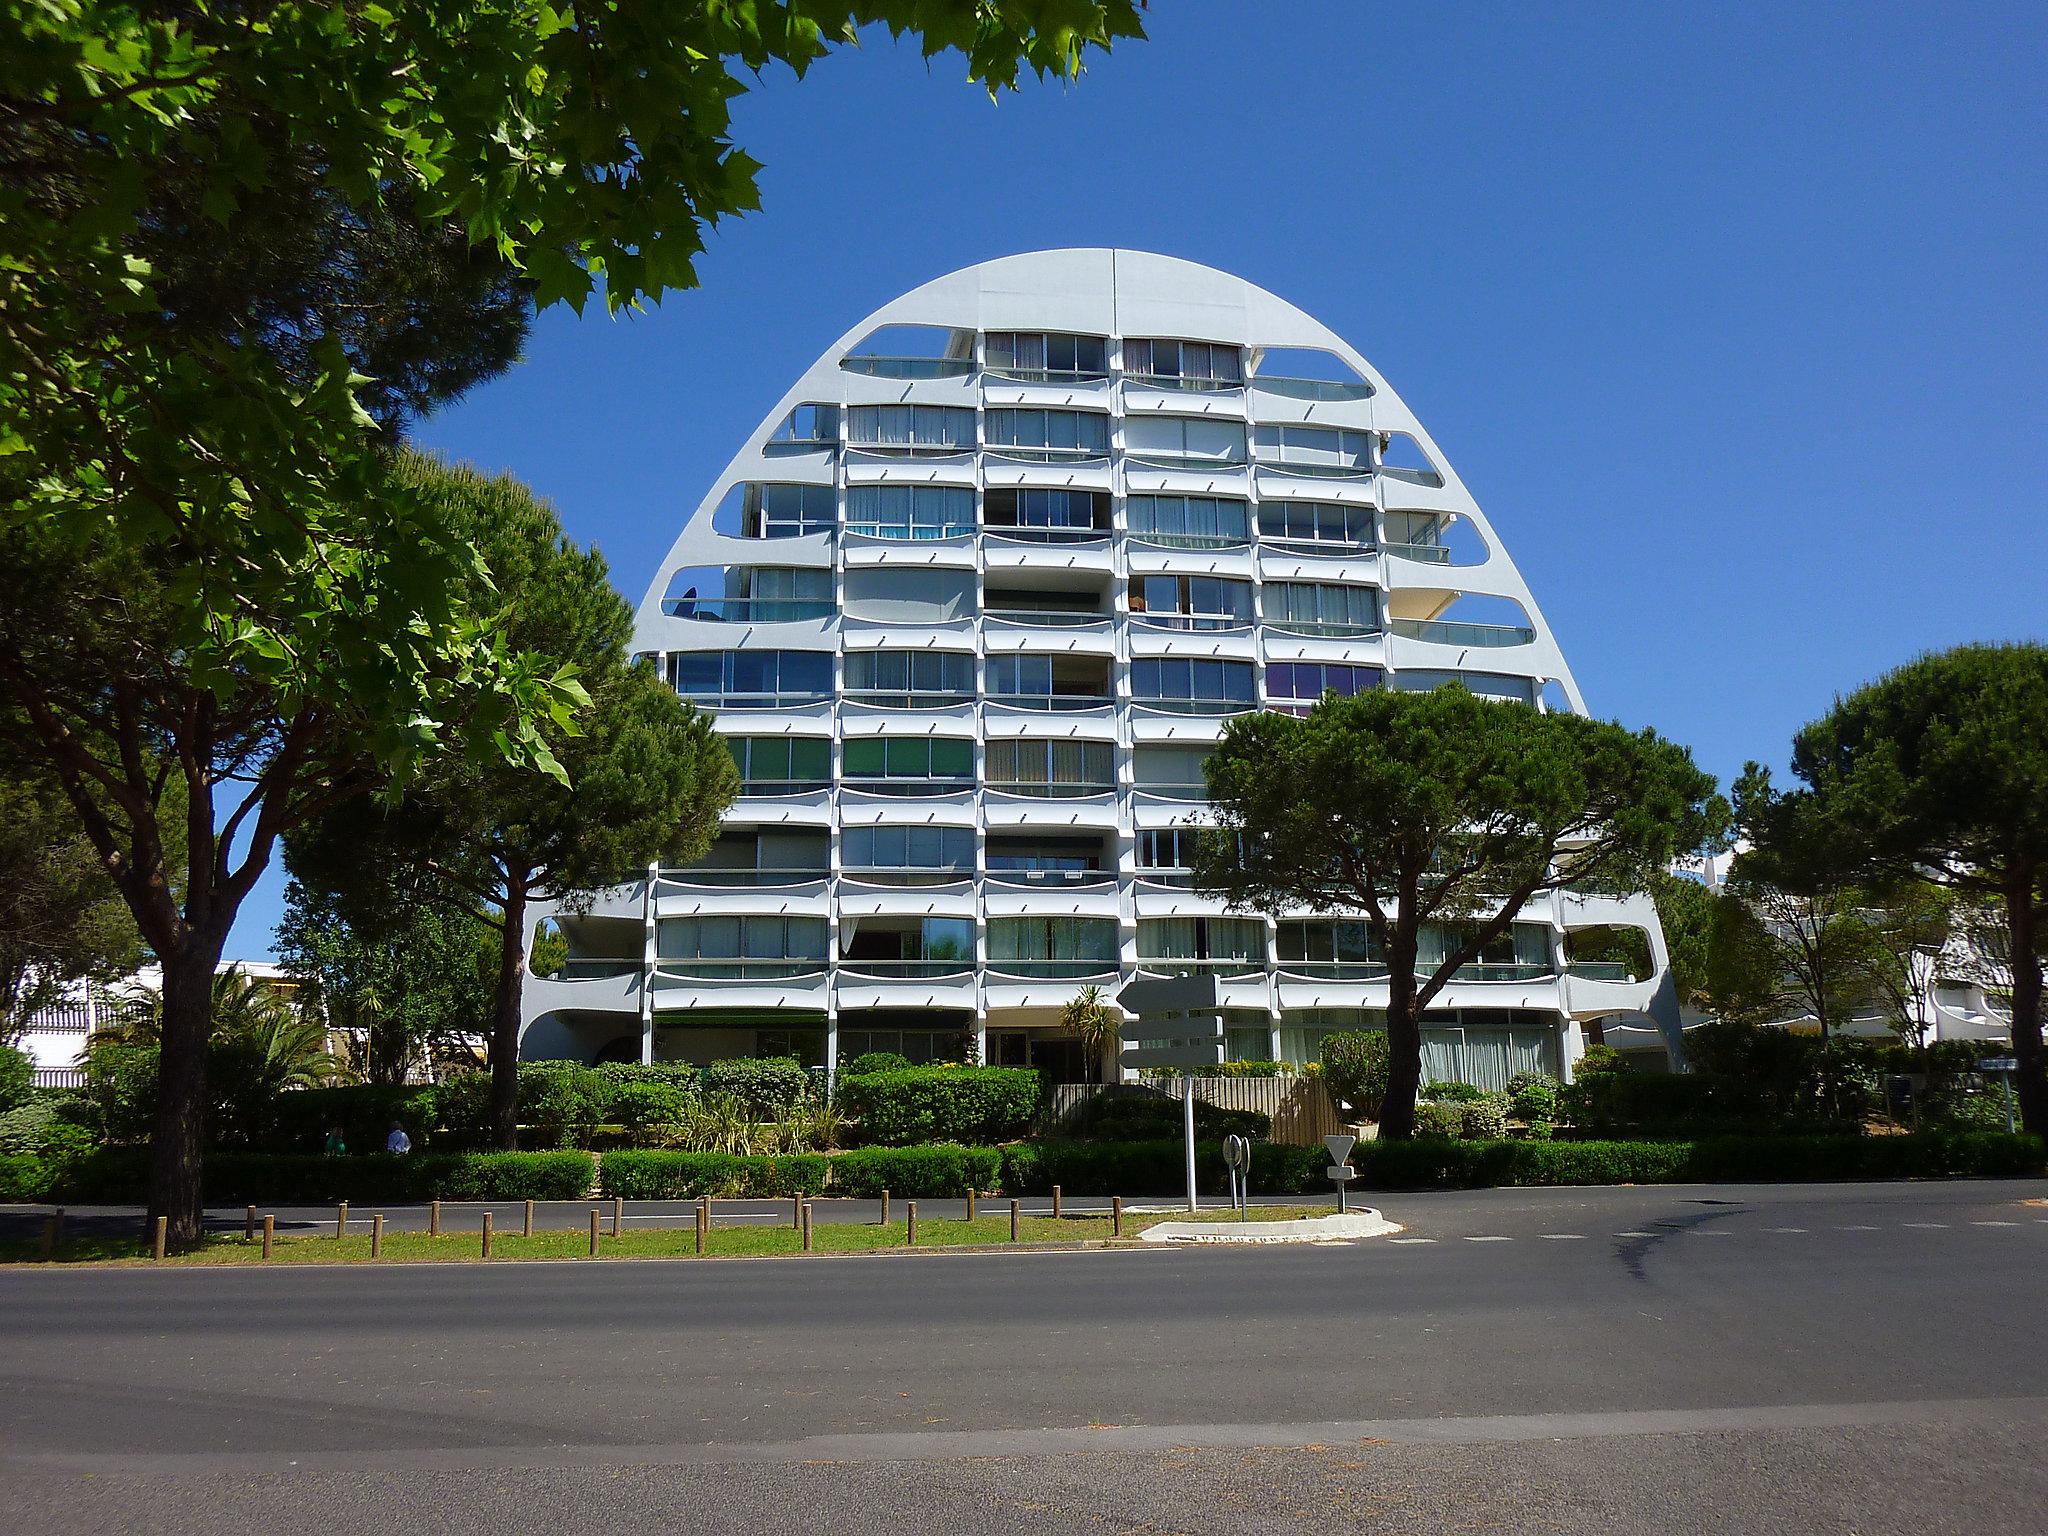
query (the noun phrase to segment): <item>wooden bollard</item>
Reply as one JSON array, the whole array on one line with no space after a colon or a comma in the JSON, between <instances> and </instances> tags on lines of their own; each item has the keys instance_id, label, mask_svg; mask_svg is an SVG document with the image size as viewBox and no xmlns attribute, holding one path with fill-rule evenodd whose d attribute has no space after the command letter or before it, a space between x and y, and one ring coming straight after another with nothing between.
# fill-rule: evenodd
<instances>
[{"instance_id":1,"label":"wooden bollard","mask_svg":"<svg viewBox=\"0 0 2048 1536\"><path fill-rule=\"evenodd\" d=\"M917 1242L917 1204L914 1200L906 1204L907 1222L907 1246L915 1246Z\"/></svg>"},{"instance_id":2,"label":"wooden bollard","mask_svg":"<svg viewBox=\"0 0 2048 1536\"><path fill-rule=\"evenodd\" d=\"M625 1201L622 1197L614 1199L611 1220L611 1235L615 1240L621 1236Z\"/></svg>"},{"instance_id":3,"label":"wooden bollard","mask_svg":"<svg viewBox=\"0 0 2048 1536\"><path fill-rule=\"evenodd\" d=\"M249 1204L246 1209L245 1232L245 1241L253 1241L256 1235L257 1218L257 1207L253 1204Z\"/></svg>"},{"instance_id":4,"label":"wooden bollard","mask_svg":"<svg viewBox=\"0 0 2048 1536\"><path fill-rule=\"evenodd\" d=\"M1112 1197L1112 1237L1121 1238L1123 1234L1123 1201L1121 1195Z\"/></svg>"},{"instance_id":5,"label":"wooden bollard","mask_svg":"<svg viewBox=\"0 0 2048 1536\"><path fill-rule=\"evenodd\" d=\"M45 1217L42 1227L39 1245L40 1257L46 1260L53 1258L56 1248L59 1219L55 1214Z\"/></svg>"},{"instance_id":6,"label":"wooden bollard","mask_svg":"<svg viewBox=\"0 0 2048 1536\"><path fill-rule=\"evenodd\" d=\"M346 1230L348 1222L348 1202L344 1201L338 1204L335 1237L340 1239L346 1236Z\"/></svg>"},{"instance_id":7,"label":"wooden bollard","mask_svg":"<svg viewBox=\"0 0 2048 1536\"><path fill-rule=\"evenodd\" d=\"M1052 1202L1052 1217L1059 1220L1062 1215L1062 1190L1060 1185L1053 1185L1051 1194Z\"/></svg>"},{"instance_id":8,"label":"wooden bollard","mask_svg":"<svg viewBox=\"0 0 2048 1536\"><path fill-rule=\"evenodd\" d=\"M481 1257L488 1260L491 1256L493 1232L493 1217L491 1212L485 1211L482 1218Z\"/></svg>"},{"instance_id":9,"label":"wooden bollard","mask_svg":"<svg viewBox=\"0 0 2048 1536\"><path fill-rule=\"evenodd\" d=\"M805 1201L802 1194L798 1193L792 1196L792 1229L800 1228L802 1225Z\"/></svg>"},{"instance_id":10,"label":"wooden bollard","mask_svg":"<svg viewBox=\"0 0 2048 1536\"><path fill-rule=\"evenodd\" d=\"M708 1197L700 1197L696 1212L696 1222L695 1245L697 1254L701 1256L706 1252L707 1235L710 1223L710 1210Z\"/></svg>"},{"instance_id":11,"label":"wooden bollard","mask_svg":"<svg viewBox=\"0 0 2048 1536\"><path fill-rule=\"evenodd\" d=\"M801 1208L802 1249L806 1252L813 1252L813 1215L810 1202L804 1201Z\"/></svg>"},{"instance_id":12,"label":"wooden bollard","mask_svg":"<svg viewBox=\"0 0 2048 1536\"><path fill-rule=\"evenodd\" d=\"M1010 1241L1015 1242L1020 1240L1021 1201L1013 1198L1009 1203L1010 1225Z\"/></svg>"},{"instance_id":13,"label":"wooden bollard","mask_svg":"<svg viewBox=\"0 0 2048 1536\"><path fill-rule=\"evenodd\" d=\"M530 1199L523 1202L523 1219L522 1236L528 1238L533 1237L534 1227L534 1210L535 1202Z\"/></svg>"},{"instance_id":14,"label":"wooden bollard","mask_svg":"<svg viewBox=\"0 0 2048 1536\"><path fill-rule=\"evenodd\" d=\"M880 1224L886 1227L889 1223L890 1217L890 1191L886 1187L880 1191Z\"/></svg>"},{"instance_id":15,"label":"wooden bollard","mask_svg":"<svg viewBox=\"0 0 2048 1536\"><path fill-rule=\"evenodd\" d=\"M430 1201L429 1222L429 1236L437 1238L441 1235L441 1202L438 1198Z\"/></svg>"},{"instance_id":16,"label":"wooden bollard","mask_svg":"<svg viewBox=\"0 0 2048 1536\"><path fill-rule=\"evenodd\" d=\"M157 1260L166 1258L168 1218L164 1216L157 1216L154 1221L153 1244L153 1258Z\"/></svg>"},{"instance_id":17,"label":"wooden bollard","mask_svg":"<svg viewBox=\"0 0 2048 1536\"><path fill-rule=\"evenodd\" d=\"M970 1224L976 1220L977 1214L977 1193L971 1184L966 1191L966 1219Z\"/></svg>"},{"instance_id":18,"label":"wooden bollard","mask_svg":"<svg viewBox=\"0 0 2048 1536\"><path fill-rule=\"evenodd\" d=\"M262 1258L266 1260L271 1259L275 1230L275 1216L267 1213L262 1219Z\"/></svg>"},{"instance_id":19,"label":"wooden bollard","mask_svg":"<svg viewBox=\"0 0 2048 1536\"><path fill-rule=\"evenodd\" d=\"M592 1208L589 1214L589 1256L595 1257L599 1254L600 1232L600 1211L596 1208Z\"/></svg>"},{"instance_id":20,"label":"wooden bollard","mask_svg":"<svg viewBox=\"0 0 2048 1536\"><path fill-rule=\"evenodd\" d=\"M371 1241L370 1255L372 1259L380 1259L382 1255L383 1237L385 1218L382 1213L375 1213L372 1218Z\"/></svg>"}]
</instances>

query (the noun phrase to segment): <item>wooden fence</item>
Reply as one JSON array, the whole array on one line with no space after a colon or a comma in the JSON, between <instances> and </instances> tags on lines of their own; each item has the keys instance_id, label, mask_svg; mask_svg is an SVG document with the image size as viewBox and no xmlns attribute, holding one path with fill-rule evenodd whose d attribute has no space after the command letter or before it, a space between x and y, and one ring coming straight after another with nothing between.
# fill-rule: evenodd
<instances>
[{"instance_id":1,"label":"wooden fence","mask_svg":"<svg viewBox=\"0 0 2048 1536\"><path fill-rule=\"evenodd\" d=\"M1317 1145L1325 1135L1342 1132L1345 1128L1319 1078L1290 1076L1269 1078L1196 1077L1196 1098L1220 1109L1251 1111L1268 1115L1272 1121L1272 1141L1289 1145ZM1049 1121L1056 1125L1065 1121L1088 1100L1103 1094L1132 1097L1161 1096L1177 1098L1180 1090L1177 1080L1164 1087L1147 1084L1057 1084L1047 1111Z\"/></svg>"}]
</instances>

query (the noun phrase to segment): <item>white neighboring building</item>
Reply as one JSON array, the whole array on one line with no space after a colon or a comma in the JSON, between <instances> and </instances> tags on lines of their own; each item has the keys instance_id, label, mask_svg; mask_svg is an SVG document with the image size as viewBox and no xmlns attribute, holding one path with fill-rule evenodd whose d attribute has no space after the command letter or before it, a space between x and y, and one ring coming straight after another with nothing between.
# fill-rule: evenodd
<instances>
[{"instance_id":1,"label":"white neighboring building","mask_svg":"<svg viewBox=\"0 0 2048 1536\"><path fill-rule=\"evenodd\" d=\"M31 1015L17 1044L32 1059L38 1086L73 1087L80 1079L79 1057L91 1032L116 1025L149 1005L145 995L161 991L161 969L152 962L117 982L95 984L73 982L59 999ZM278 965L267 961L223 961L215 973L222 975L237 971L288 994L301 984Z\"/></svg>"},{"instance_id":2,"label":"white neighboring building","mask_svg":"<svg viewBox=\"0 0 2048 1536\"><path fill-rule=\"evenodd\" d=\"M827 1064L874 1048L1082 1073L1078 1046L1057 1031L1056 1012L1082 986L1201 966L1222 976L1232 1057L1314 1060L1324 1032L1373 1023L1387 991L1358 923L1234 916L1191 890L1180 831L1203 816L1200 763L1231 715L1260 708L1306 710L1325 689L1429 688L1449 678L1522 707L1584 710L1580 693L1525 583L1439 447L1362 355L1296 307L1236 277L1178 259L1121 250L1074 248L988 261L921 286L851 328L787 391L688 518L638 610L636 641L684 696L714 711L746 784L710 857L557 917L573 955L562 972L526 986L525 1056L654 1060L790 1053ZM1531 905L1509 941L1445 990L1425 1029L1426 1074L1489 1083L1527 1066L1568 1073L1588 1018L1650 1011L1677 1030L1662 938L1647 898L1558 897ZM1656 969L1646 978L1563 964L1565 930L1606 924L1645 928Z\"/></svg>"}]
</instances>

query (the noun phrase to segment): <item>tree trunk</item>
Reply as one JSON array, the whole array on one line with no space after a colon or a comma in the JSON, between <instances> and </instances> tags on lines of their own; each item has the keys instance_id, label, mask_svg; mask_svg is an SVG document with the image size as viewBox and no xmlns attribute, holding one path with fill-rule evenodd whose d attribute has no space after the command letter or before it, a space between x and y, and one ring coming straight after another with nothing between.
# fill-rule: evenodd
<instances>
[{"instance_id":1,"label":"tree trunk","mask_svg":"<svg viewBox=\"0 0 2048 1536\"><path fill-rule=\"evenodd\" d=\"M1407 1139L1414 1135L1416 1102L1421 1081L1420 1032L1416 997L1415 964L1416 943L1413 935L1404 940L1397 928L1389 959L1389 1001L1387 1015L1389 1066L1387 1091L1380 1107L1378 1126L1380 1139Z\"/></svg>"},{"instance_id":2,"label":"tree trunk","mask_svg":"<svg viewBox=\"0 0 2048 1536\"><path fill-rule=\"evenodd\" d=\"M519 1027L526 955L525 942L527 890L524 880L509 880L503 910L500 962L496 986L494 1018L490 1041L492 1145L499 1150L517 1150L517 1136Z\"/></svg>"},{"instance_id":3,"label":"tree trunk","mask_svg":"<svg viewBox=\"0 0 2048 1536\"><path fill-rule=\"evenodd\" d=\"M2017 1066L2013 1084L2025 1132L2048 1137L2048 1070L2044 1070L2042 1021L2043 977L2036 946L2038 939L2033 870L2027 867L2007 894L2012 980L2012 1042Z\"/></svg>"},{"instance_id":4,"label":"tree trunk","mask_svg":"<svg viewBox=\"0 0 2048 1536\"><path fill-rule=\"evenodd\" d=\"M195 937L162 958L162 1013L156 1110L151 1143L150 1218L166 1217L168 1245L179 1250L197 1246L203 1235L202 1163L207 1103L207 1047L212 1025L212 984L225 936L211 941Z\"/></svg>"}]
</instances>

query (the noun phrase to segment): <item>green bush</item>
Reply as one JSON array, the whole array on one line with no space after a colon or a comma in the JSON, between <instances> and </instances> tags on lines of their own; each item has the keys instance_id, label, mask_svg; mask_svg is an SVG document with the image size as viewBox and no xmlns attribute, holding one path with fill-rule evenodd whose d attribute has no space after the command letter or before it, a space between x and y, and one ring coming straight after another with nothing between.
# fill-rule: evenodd
<instances>
[{"instance_id":1,"label":"green bush","mask_svg":"<svg viewBox=\"0 0 2048 1536\"><path fill-rule=\"evenodd\" d=\"M0 1113L12 1110L28 1102L33 1091L34 1067L32 1058L17 1048L0 1043Z\"/></svg>"},{"instance_id":2,"label":"green bush","mask_svg":"<svg viewBox=\"0 0 2048 1536\"><path fill-rule=\"evenodd\" d=\"M602 1063L590 1068L601 1080L617 1088L633 1084L659 1084L693 1096L699 1090L703 1071L697 1065L685 1062L661 1062L645 1063L626 1063Z\"/></svg>"},{"instance_id":3,"label":"green bush","mask_svg":"<svg viewBox=\"0 0 2048 1536\"><path fill-rule=\"evenodd\" d=\"M1332 1097L1356 1114L1377 1117L1387 1089L1390 1059L1388 1042L1384 1030L1336 1032L1323 1037L1321 1048L1321 1075Z\"/></svg>"},{"instance_id":4,"label":"green bush","mask_svg":"<svg viewBox=\"0 0 2048 1536\"><path fill-rule=\"evenodd\" d=\"M0 1153L0 1203L41 1203L50 1199L57 1185L61 1170L59 1165L29 1153Z\"/></svg>"},{"instance_id":5,"label":"green bush","mask_svg":"<svg viewBox=\"0 0 2048 1536\"><path fill-rule=\"evenodd\" d=\"M1462 1134L1464 1122L1464 1106L1456 1102L1425 1099L1416 1104L1414 1120L1414 1135L1421 1138L1440 1139L1454 1139Z\"/></svg>"},{"instance_id":6,"label":"green bush","mask_svg":"<svg viewBox=\"0 0 2048 1536\"><path fill-rule=\"evenodd\" d=\"M1575 1078L1606 1073L1616 1073L1628 1070L1627 1060L1620 1051L1599 1042L1586 1045L1573 1070Z\"/></svg>"},{"instance_id":7,"label":"green bush","mask_svg":"<svg viewBox=\"0 0 2048 1536\"><path fill-rule=\"evenodd\" d=\"M355 1085L302 1090L279 1095L269 1119L269 1131L263 1150L320 1152L330 1129L338 1125L351 1152L366 1153L382 1151L392 1122L401 1123L417 1152L427 1148L437 1123L436 1089L423 1085Z\"/></svg>"},{"instance_id":8,"label":"green bush","mask_svg":"<svg viewBox=\"0 0 2048 1536\"><path fill-rule=\"evenodd\" d=\"M1507 1086L1508 1105L1511 1116L1533 1129L1540 1126L1546 1129L1554 1124L1558 1116L1560 1083L1548 1074L1539 1072L1519 1072L1510 1077Z\"/></svg>"},{"instance_id":9,"label":"green bush","mask_svg":"<svg viewBox=\"0 0 2048 1536\"><path fill-rule=\"evenodd\" d=\"M688 1089L672 1081L627 1080L612 1082L607 1122L622 1127L629 1139L638 1142L660 1127L677 1127L698 1099L694 1079Z\"/></svg>"},{"instance_id":10,"label":"green bush","mask_svg":"<svg viewBox=\"0 0 2048 1536\"><path fill-rule=\"evenodd\" d=\"M840 1076L861 1076L873 1073L908 1069L913 1065L908 1058L894 1052L870 1051L855 1057L840 1069Z\"/></svg>"},{"instance_id":11,"label":"green bush","mask_svg":"<svg viewBox=\"0 0 2048 1536\"><path fill-rule=\"evenodd\" d=\"M0 1156L38 1155L45 1135L56 1120L55 1104L46 1099L32 1099L0 1112Z\"/></svg>"},{"instance_id":12,"label":"green bush","mask_svg":"<svg viewBox=\"0 0 2048 1536\"><path fill-rule=\"evenodd\" d=\"M1774 1123L1773 1105L1722 1075L1697 1072L1678 1074L1622 1072L1604 1072L1580 1077L1559 1092L1560 1110L1579 1132L1596 1138L1621 1133L1658 1134L1676 1136L1725 1133Z\"/></svg>"},{"instance_id":13,"label":"green bush","mask_svg":"<svg viewBox=\"0 0 2048 1536\"><path fill-rule=\"evenodd\" d=\"M795 1058L733 1059L712 1063L702 1075L706 1092L729 1094L743 1101L756 1120L766 1121L783 1119L811 1090L811 1077Z\"/></svg>"},{"instance_id":14,"label":"green bush","mask_svg":"<svg viewBox=\"0 0 2048 1536\"><path fill-rule=\"evenodd\" d=\"M524 1153L458 1153L376 1154L333 1157L300 1153L213 1152L205 1158L203 1196L211 1204L286 1204L349 1201L357 1205L444 1200L576 1200L587 1194L593 1182L596 1160L581 1151ZM139 1203L147 1197L148 1172L145 1148L102 1148L68 1168L60 1181L63 1196L84 1203Z\"/></svg>"},{"instance_id":15,"label":"green bush","mask_svg":"<svg viewBox=\"0 0 2048 1536\"><path fill-rule=\"evenodd\" d=\"M1185 1142L1176 1139L1132 1142L1035 1141L1003 1147L1003 1190L1010 1195L1044 1195L1056 1184L1066 1194L1095 1197L1113 1195L1174 1197L1186 1193ZM1248 1183L1253 1194L1272 1195L1335 1192L1324 1172L1329 1160L1325 1148L1254 1144ZM1204 1194L1224 1194L1230 1186L1219 1143L1197 1146L1197 1188Z\"/></svg>"},{"instance_id":16,"label":"green bush","mask_svg":"<svg viewBox=\"0 0 2048 1536\"><path fill-rule=\"evenodd\" d=\"M871 1147L836 1155L830 1162L830 1186L834 1194L873 1199L886 1189L893 1195L911 1198L962 1197L968 1190L993 1191L1002 1185L1004 1168L1002 1151L998 1148L937 1144L906 1147Z\"/></svg>"},{"instance_id":17,"label":"green bush","mask_svg":"<svg viewBox=\"0 0 2048 1536\"><path fill-rule=\"evenodd\" d=\"M1042 1083L1038 1072L1016 1067L913 1067L847 1078L839 1087L840 1108L859 1121L860 1140L871 1145L900 1146L937 1142L983 1145L1014 1139L1026 1133L1040 1106Z\"/></svg>"},{"instance_id":18,"label":"green bush","mask_svg":"<svg viewBox=\"0 0 2048 1536\"><path fill-rule=\"evenodd\" d=\"M717 1197L764 1197L819 1193L825 1188L830 1160L818 1154L763 1156L719 1153L628 1150L607 1153L602 1160L601 1173L604 1194L623 1199L688 1199L707 1195Z\"/></svg>"},{"instance_id":19,"label":"green bush","mask_svg":"<svg viewBox=\"0 0 2048 1536\"><path fill-rule=\"evenodd\" d=\"M1484 1091L1475 1085L1460 1081L1435 1080L1423 1083L1418 1094L1419 1099L1445 1102L1468 1103L1476 1102L1484 1098Z\"/></svg>"},{"instance_id":20,"label":"green bush","mask_svg":"<svg viewBox=\"0 0 2048 1536\"><path fill-rule=\"evenodd\" d=\"M542 1146L568 1148L587 1146L597 1126L606 1120L614 1085L590 1068L572 1064L540 1063L519 1072L519 1121L528 1128L532 1140Z\"/></svg>"},{"instance_id":21,"label":"green bush","mask_svg":"<svg viewBox=\"0 0 2048 1536\"><path fill-rule=\"evenodd\" d=\"M1061 1134L1100 1140L1140 1140L1161 1139L1184 1134L1185 1111L1179 1098L1150 1093L1106 1091L1083 1102L1060 1128ZM1219 1139L1231 1133L1261 1140L1271 1135L1271 1117L1263 1112L1225 1109L1196 1100L1195 1113L1197 1139Z\"/></svg>"},{"instance_id":22,"label":"green bush","mask_svg":"<svg viewBox=\"0 0 2048 1536\"><path fill-rule=\"evenodd\" d=\"M1469 1140L1498 1140L1506 1137L1509 1123L1509 1108L1507 1094L1486 1094L1463 1104L1459 1135Z\"/></svg>"}]
</instances>

